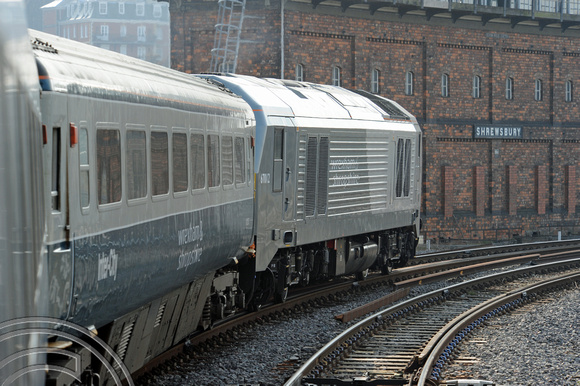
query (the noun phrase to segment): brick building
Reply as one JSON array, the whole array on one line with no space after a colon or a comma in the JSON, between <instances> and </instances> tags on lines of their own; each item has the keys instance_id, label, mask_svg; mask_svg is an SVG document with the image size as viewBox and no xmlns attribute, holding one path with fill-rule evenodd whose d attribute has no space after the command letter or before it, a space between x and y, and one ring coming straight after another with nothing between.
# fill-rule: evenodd
<instances>
[{"instance_id":1,"label":"brick building","mask_svg":"<svg viewBox=\"0 0 580 386\"><path fill-rule=\"evenodd\" d=\"M247 0L236 73L267 77L302 78L307 81L368 90L395 100L417 116L424 131L423 232L426 238L483 239L507 239L517 235L580 234L580 189L577 175L580 159L580 96L575 87L580 84L580 37L578 4L565 1L519 1L515 3L490 1L485 3L411 0L405 2L285 0ZM214 42L214 25L218 14L216 2L169 0L172 23L172 67L191 73L208 71Z\"/></svg>"}]
</instances>

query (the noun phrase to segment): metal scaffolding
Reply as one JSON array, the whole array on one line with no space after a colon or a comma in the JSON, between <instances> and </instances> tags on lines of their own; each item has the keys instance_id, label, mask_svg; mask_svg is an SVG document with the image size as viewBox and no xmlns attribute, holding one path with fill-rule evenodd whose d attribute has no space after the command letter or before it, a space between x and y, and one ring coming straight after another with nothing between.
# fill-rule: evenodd
<instances>
[{"instance_id":1,"label":"metal scaffolding","mask_svg":"<svg viewBox=\"0 0 580 386\"><path fill-rule=\"evenodd\" d=\"M236 69L242 24L243 23L246 0L218 0L218 19L215 28L214 47L211 51L212 56L210 70L212 72L220 72L235 73Z\"/></svg>"}]
</instances>

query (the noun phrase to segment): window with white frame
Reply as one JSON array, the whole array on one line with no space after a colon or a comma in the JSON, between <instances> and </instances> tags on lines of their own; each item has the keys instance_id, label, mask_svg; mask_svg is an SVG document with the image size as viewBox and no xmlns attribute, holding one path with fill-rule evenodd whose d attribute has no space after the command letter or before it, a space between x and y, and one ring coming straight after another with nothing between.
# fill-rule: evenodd
<instances>
[{"instance_id":1,"label":"window with white frame","mask_svg":"<svg viewBox=\"0 0 580 386\"><path fill-rule=\"evenodd\" d=\"M476 76L473 77L472 94L472 97L475 98L480 98L481 96L481 77L476 75Z\"/></svg>"},{"instance_id":2,"label":"window with white frame","mask_svg":"<svg viewBox=\"0 0 580 386\"><path fill-rule=\"evenodd\" d=\"M104 40L108 40L109 34L109 26L107 25L101 25L100 31L101 39Z\"/></svg>"},{"instance_id":3,"label":"window with white frame","mask_svg":"<svg viewBox=\"0 0 580 386\"><path fill-rule=\"evenodd\" d=\"M122 1L118 3L118 11L120 15L124 15L125 13L125 3Z\"/></svg>"},{"instance_id":4,"label":"window with white frame","mask_svg":"<svg viewBox=\"0 0 580 386\"><path fill-rule=\"evenodd\" d=\"M100 2L99 5L99 14L104 15L108 14L107 13L107 3L105 2Z\"/></svg>"},{"instance_id":5,"label":"window with white frame","mask_svg":"<svg viewBox=\"0 0 580 386\"><path fill-rule=\"evenodd\" d=\"M121 25L120 28L120 37L125 37L127 34L127 27L125 25Z\"/></svg>"},{"instance_id":6,"label":"window with white frame","mask_svg":"<svg viewBox=\"0 0 580 386\"><path fill-rule=\"evenodd\" d=\"M145 4L143 3L137 3L136 6L136 15L139 16L144 16L145 12Z\"/></svg>"},{"instance_id":7,"label":"window with white frame","mask_svg":"<svg viewBox=\"0 0 580 386\"><path fill-rule=\"evenodd\" d=\"M333 66L332 73L332 84L335 86L341 86L341 68L337 66Z\"/></svg>"},{"instance_id":8,"label":"window with white frame","mask_svg":"<svg viewBox=\"0 0 580 386\"><path fill-rule=\"evenodd\" d=\"M154 4L153 11L153 16L156 18L160 18L162 14L162 9L160 4Z\"/></svg>"},{"instance_id":9,"label":"window with white frame","mask_svg":"<svg viewBox=\"0 0 580 386\"><path fill-rule=\"evenodd\" d=\"M304 69L302 64L297 64L296 66L296 70L295 79L298 81L303 81L304 79Z\"/></svg>"},{"instance_id":10,"label":"window with white frame","mask_svg":"<svg viewBox=\"0 0 580 386\"><path fill-rule=\"evenodd\" d=\"M138 26L137 29L137 40L140 41L145 41L146 39L146 26Z\"/></svg>"},{"instance_id":11,"label":"window with white frame","mask_svg":"<svg viewBox=\"0 0 580 386\"><path fill-rule=\"evenodd\" d=\"M371 92L375 94L379 94L380 90L380 71L377 69L373 69L372 73L371 82Z\"/></svg>"},{"instance_id":12,"label":"window with white frame","mask_svg":"<svg viewBox=\"0 0 580 386\"><path fill-rule=\"evenodd\" d=\"M571 80L567 80L565 84L565 101L568 102L572 102L573 100L573 83Z\"/></svg>"},{"instance_id":13,"label":"window with white frame","mask_svg":"<svg viewBox=\"0 0 580 386\"><path fill-rule=\"evenodd\" d=\"M408 95L413 95L414 93L414 73L410 71L407 71L405 77L405 94Z\"/></svg>"},{"instance_id":14,"label":"window with white frame","mask_svg":"<svg viewBox=\"0 0 580 386\"><path fill-rule=\"evenodd\" d=\"M145 60L146 58L146 47L140 46L137 49L137 57L140 59Z\"/></svg>"},{"instance_id":15,"label":"window with white frame","mask_svg":"<svg viewBox=\"0 0 580 386\"><path fill-rule=\"evenodd\" d=\"M535 80L534 98L536 101L540 101L543 99L542 80L538 79Z\"/></svg>"},{"instance_id":16,"label":"window with white frame","mask_svg":"<svg viewBox=\"0 0 580 386\"><path fill-rule=\"evenodd\" d=\"M441 77L441 96L444 97L449 97L449 75L444 73Z\"/></svg>"},{"instance_id":17,"label":"window with white frame","mask_svg":"<svg viewBox=\"0 0 580 386\"><path fill-rule=\"evenodd\" d=\"M514 83L513 85L513 80L511 77L507 77L509 78L506 78L505 92L505 98L508 100L512 100L513 98L513 89Z\"/></svg>"}]
</instances>

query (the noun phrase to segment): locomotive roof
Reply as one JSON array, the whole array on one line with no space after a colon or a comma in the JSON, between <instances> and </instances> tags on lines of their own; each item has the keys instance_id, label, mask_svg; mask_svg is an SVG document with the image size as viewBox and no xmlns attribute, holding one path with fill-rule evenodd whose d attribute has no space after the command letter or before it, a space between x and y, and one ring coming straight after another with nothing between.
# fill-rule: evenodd
<instances>
[{"instance_id":1,"label":"locomotive roof","mask_svg":"<svg viewBox=\"0 0 580 386\"><path fill-rule=\"evenodd\" d=\"M239 115L240 113L252 117L247 105L240 97L201 78L192 76L161 66L107 50L30 29L30 37L39 68L43 90L88 96L97 98L173 107L193 111L210 111L214 113Z\"/></svg>"},{"instance_id":2,"label":"locomotive roof","mask_svg":"<svg viewBox=\"0 0 580 386\"><path fill-rule=\"evenodd\" d=\"M388 119L403 120L407 121L412 119L412 115L395 103L385 98L364 92L354 92L341 87L303 82L265 78L256 78L248 76L233 74L209 75L209 77L222 83L236 93L244 97L254 110L263 112L269 116L304 117L335 119L353 119L377 121Z\"/></svg>"}]
</instances>

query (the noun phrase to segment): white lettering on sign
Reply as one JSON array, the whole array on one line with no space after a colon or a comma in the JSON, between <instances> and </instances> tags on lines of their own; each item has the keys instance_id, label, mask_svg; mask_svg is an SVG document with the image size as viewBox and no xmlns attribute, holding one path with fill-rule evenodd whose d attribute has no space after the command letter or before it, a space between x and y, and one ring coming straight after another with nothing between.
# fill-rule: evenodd
<instances>
[{"instance_id":1,"label":"white lettering on sign","mask_svg":"<svg viewBox=\"0 0 580 386\"><path fill-rule=\"evenodd\" d=\"M271 180L270 175L270 173L264 173L260 175L260 183L263 184L269 184Z\"/></svg>"},{"instance_id":2,"label":"white lettering on sign","mask_svg":"<svg viewBox=\"0 0 580 386\"><path fill-rule=\"evenodd\" d=\"M110 249L108 256L105 252L99 254L98 263L98 281L104 280L110 277L113 277L113 280L116 280L118 261L118 255L116 254L114 249Z\"/></svg>"},{"instance_id":3,"label":"white lettering on sign","mask_svg":"<svg viewBox=\"0 0 580 386\"><path fill-rule=\"evenodd\" d=\"M330 171L350 171L358 169L358 161L354 158L344 158L331 161L330 166ZM359 175L353 172L348 173L337 173L333 180L333 186L342 186L353 185L358 184L359 180Z\"/></svg>"},{"instance_id":4,"label":"white lettering on sign","mask_svg":"<svg viewBox=\"0 0 580 386\"><path fill-rule=\"evenodd\" d=\"M511 138L522 138L522 127L506 127L484 126L474 126L474 138L504 138L506 137Z\"/></svg>"},{"instance_id":5,"label":"white lettering on sign","mask_svg":"<svg viewBox=\"0 0 580 386\"><path fill-rule=\"evenodd\" d=\"M196 249L182 253L179 257L178 267L177 270L183 269L187 269L188 267L192 265L200 262L202 253L202 248L196 248Z\"/></svg>"},{"instance_id":6,"label":"white lettering on sign","mask_svg":"<svg viewBox=\"0 0 580 386\"><path fill-rule=\"evenodd\" d=\"M190 225L189 227L184 229L178 230L178 245L180 246L188 244L199 240L203 240L203 236L202 221L200 221L200 224L195 226Z\"/></svg>"},{"instance_id":7,"label":"white lettering on sign","mask_svg":"<svg viewBox=\"0 0 580 386\"><path fill-rule=\"evenodd\" d=\"M349 170L353 170L358 168L358 163L356 159L354 158L343 158L345 159L340 159L331 161L330 166L330 170L334 171Z\"/></svg>"},{"instance_id":8,"label":"white lettering on sign","mask_svg":"<svg viewBox=\"0 0 580 386\"><path fill-rule=\"evenodd\" d=\"M201 219L199 225L190 224L190 226L184 229L178 230L178 245L181 246L187 245L192 243L196 243L193 247L193 249L187 248L183 248L179 256L177 270L186 269L192 265L200 262L202 253L202 249L199 245L199 242L203 240L203 224Z\"/></svg>"}]
</instances>

